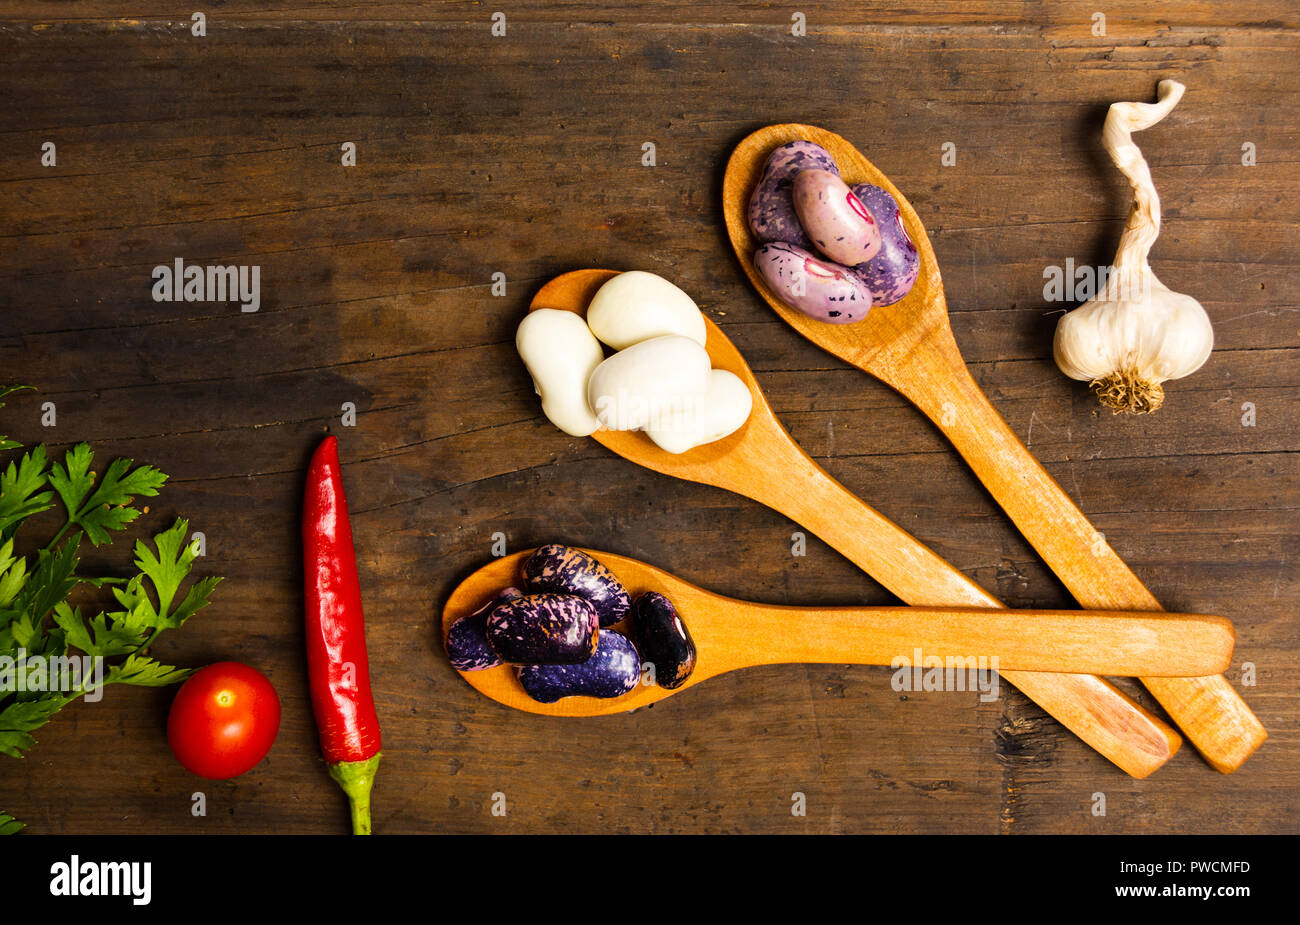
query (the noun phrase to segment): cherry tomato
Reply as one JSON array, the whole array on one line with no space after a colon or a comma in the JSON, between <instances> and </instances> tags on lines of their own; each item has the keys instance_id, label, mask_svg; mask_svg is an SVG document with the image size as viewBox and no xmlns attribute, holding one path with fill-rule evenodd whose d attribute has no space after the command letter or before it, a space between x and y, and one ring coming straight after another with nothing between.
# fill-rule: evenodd
<instances>
[{"instance_id":1,"label":"cherry tomato","mask_svg":"<svg viewBox=\"0 0 1300 925\"><path fill-rule=\"evenodd\" d=\"M259 763L269 751L278 733L281 715L279 698L269 680L257 670L238 662L228 661L213 664L199 670L183 683L174 700L168 717L167 732L170 747L177 760L192 773L208 779L229 779L243 774Z\"/></svg>"}]
</instances>

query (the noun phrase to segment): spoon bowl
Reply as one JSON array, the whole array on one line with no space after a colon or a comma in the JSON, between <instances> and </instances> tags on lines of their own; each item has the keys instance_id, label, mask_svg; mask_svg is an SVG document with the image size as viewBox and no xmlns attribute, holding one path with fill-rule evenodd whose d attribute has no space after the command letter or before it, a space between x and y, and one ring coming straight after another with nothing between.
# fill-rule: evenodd
<instances>
[{"instance_id":1,"label":"spoon bowl","mask_svg":"<svg viewBox=\"0 0 1300 925\"><path fill-rule=\"evenodd\" d=\"M583 550L609 568L634 598L650 590L668 596L693 637L697 654L695 669L683 684L673 690L642 682L626 695L607 699L573 695L548 704L532 700L509 665L460 673L480 693L513 708L552 716L592 716L625 712L650 705L720 674L758 665L817 663L889 665L920 650L928 658L973 660L982 669L1097 671L1120 675L1155 669L1184 674L1221 669L1232 655L1233 631L1227 620L1214 616L924 607L798 607L762 604L732 599L703 590L663 570L631 558L611 553ZM528 550L493 560L467 577L450 595L443 612L443 639L453 623L493 599L502 588L517 584ZM631 628L621 623L609 629L631 636ZM1032 622L1037 632L1025 633L1024 622Z\"/></svg>"},{"instance_id":2,"label":"spoon bowl","mask_svg":"<svg viewBox=\"0 0 1300 925\"><path fill-rule=\"evenodd\" d=\"M728 436L677 455L663 450L641 431L617 431L601 429L592 434L592 438L618 455L658 472L691 481L717 485L719 478L725 478L728 470L727 461L737 455L743 455L744 448L773 424L780 427L753 374L740 352L715 323L706 317L706 346L713 368L729 371L742 380L749 389L753 398L753 409L745 424ZM555 309L571 311L585 318L587 307L599 287L620 273L612 270L586 269L564 274L548 282L536 294L528 310Z\"/></svg>"},{"instance_id":3,"label":"spoon bowl","mask_svg":"<svg viewBox=\"0 0 1300 925\"><path fill-rule=\"evenodd\" d=\"M836 354L861 367L886 372L908 359L917 345L946 331L951 340L945 296L935 254L925 228L913 206L883 173L842 136L814 126L793 123L768 126L746 137L731 154L723 179L724 218L729 237L749 280L781 318L811 341L823 347L833 342ZM784 304L770 289L753 264L752 256L761 243L749 229L747 211L750 194L758 181L769 153L776 147L797 140L813 141L832 155L847 186L868 182L886 190L898 204L902 221L920 256L920 269L913 287L901 301L888 306L873 306L861 321L837 326L816 320Z\"/></svg>"}]
</instances>

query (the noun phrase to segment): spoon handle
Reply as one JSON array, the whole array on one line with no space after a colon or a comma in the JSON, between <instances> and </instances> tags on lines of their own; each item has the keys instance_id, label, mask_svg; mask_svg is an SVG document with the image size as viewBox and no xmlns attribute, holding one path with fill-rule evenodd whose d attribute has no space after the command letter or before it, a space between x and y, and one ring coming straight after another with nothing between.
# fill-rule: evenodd
<instances>
[{"instance_id":1,"label":"spoon handle","mask_svg":"<svg viewBox=\"0 0 1300 925\"><path fill-rule=\"evenodd\" d=\"M908 604L937 606L1004 607L993 596L912 536L851 493L808 456L772 416L773 426L781 432L765 442L769 449L761 456L748 457L746 478L738 478L727 486L780 512L814 533ZM1133 777L1144 778L1164 764L1182 744L1177 733L1105 679L1091 674L1003 671L999 674L1096 750Z\"/></svg>"},{"instance_id":2,"label":"spoon handle","mask_svg":"<svg viewBox=\"0 0 1300 925\"><path fill-rule=\"evenodd\" d=\"M1231 658L1234 637L1230 622L1221 617L1157 612L978 609L936 607L808 608L732 602L733 606L722 605L717 623L731 624L731 647L710 641L710 656L718 672L757 665L801 663L867 664L914 668L919 672L935 663L965 671L1087 673L1126 676L1154 673L1164 676L1190 676L1222 670Z\"/></svg>"},{"instance_id":3,"label":"spoon handle","mask_svg":"<svg viewBox=\"0 0 1300 925\"><path fill-rule=\"evenodd\" d=\"M907 376L882 377L926 414L945 434L1019 530L1085 609L1158 611L1161 605L1012 431L975 382L948 331L946 337L931 335L909 362ZM1145 685L1212 766L1225 774L1236 770L1268 736L1265 729L1227 679L1218 674L1199 678L1141 678Z\"/></svg>"}]
</instances>

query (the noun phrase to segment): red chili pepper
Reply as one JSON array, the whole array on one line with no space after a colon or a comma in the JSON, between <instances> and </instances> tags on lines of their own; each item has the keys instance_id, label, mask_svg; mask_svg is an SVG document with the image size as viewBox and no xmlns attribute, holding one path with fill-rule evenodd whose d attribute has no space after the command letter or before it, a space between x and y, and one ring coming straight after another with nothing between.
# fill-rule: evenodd
<instances>
[{"instance_id":1,"label":"red chili pepper","mask_svg":"<svg viewBox=\"0 0 1300 925\"><path fill-rule=\"evenodd\" d=\"M311 697L324 755L332 778L342 787L350 802L354 834L371 834L370 793L381 754L381 735L370 686L362 607L351 528L342 484L337 439L331 435L321 443L314 454L308 470L302 522L306 616L307 660Z\"/></svg>"}]
</instances>

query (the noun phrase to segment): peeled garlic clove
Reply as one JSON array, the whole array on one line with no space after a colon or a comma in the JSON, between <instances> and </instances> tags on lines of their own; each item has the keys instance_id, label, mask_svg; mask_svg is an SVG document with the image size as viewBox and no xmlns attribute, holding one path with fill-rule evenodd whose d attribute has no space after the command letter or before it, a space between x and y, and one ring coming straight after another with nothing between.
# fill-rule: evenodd
<instances>
[{"instance_id":1,"label":"peeled garlic clove","mask_svg":"<svg viewBox=\"0 0 1300 925\"><path fill-rule=\"evenodd\" d=\"M661 336L676 335L687 337L703 347L706 341L706 330L703 315L689 295L666 279L645 271L630 271L621 273L602 285L593 297L587 309L587 324L598 339L616 350L622 350L640 342Z\"/></svg>"},{"instance_id":2,"label":"peeled garlic clove","mask_svg":"<svg viewBox=\"0 0 1300 925\"><path fill-rule=\"evenodd\" d=\"M517 349L533 380L535 390L541 396L543 412L556 427L573 436L586 436L598 429L599 424L587 400L587 385L592 374L604 359L603 349L582 317L572 312L553 309L541 309L529 313L519 325L516 337Z\"/></svg>"},{"instance_id":3,"label":"peeled garlic clove","mask_svg":"<svg viewBox=\"0 0 1300 925\"><path fill-rule=\"evenodd\" d=\"M1134 203L1121 239L1112 271L1100 293L1060 319L1054 341L1054 355L1058 366L1069 377L1090 382L1101 403L1118 412L1144 413L1156 410L1163 402L1163 382L1192 374L1208 359L1213 346L1213 331L1207 314L1195 298L1171 291L1157 278L1148 263L1148 254L1160 231L1161 205L1146 161L1132 139L1132 133L1152 126L1166 116L1182 97L1185 87L1174 80L1159 82L1157 103L1117 102L1110 107L1103 130L1103 145L1134 191Z\"/></svg>"},{"instance_id":4,"label":"peeled garlic clove","mask_svg":"<svg viewBox=\"0 0 1300 925\"><path fill-rule=\"evenodd\" d=\"M708 389L711 362L707 351L693 339L678 335L669 335L639 342L609 357L592 372L587 387L588 402L601 426L611 430L641 430L666 420Z\"/></svg>"},{"instance_id":5,"label":"peeled garlic clove","mask_svg":"<svg viewBox=\"0 0 1300 925\"><path fill-rule=\"evenodd\" d=\"M681 409L656 429L646 429L647 436L667 452L677 454L723 438L737 430L746 422L752 409L752 394L744 382L730 371L712 370L706 392Z\"/></svg>"}]
</instances>

